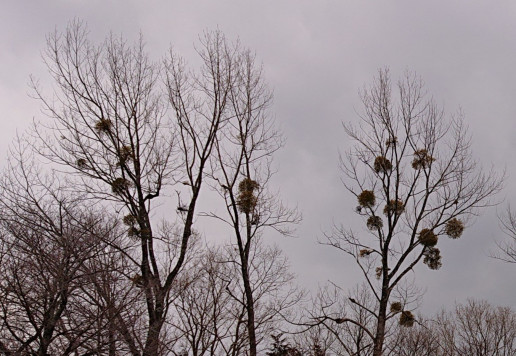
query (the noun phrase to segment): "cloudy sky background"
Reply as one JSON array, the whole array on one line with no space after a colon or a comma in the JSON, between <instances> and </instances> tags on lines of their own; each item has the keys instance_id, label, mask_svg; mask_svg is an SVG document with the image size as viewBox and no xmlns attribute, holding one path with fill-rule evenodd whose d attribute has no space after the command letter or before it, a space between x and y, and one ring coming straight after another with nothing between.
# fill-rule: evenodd
<instances>
[{"instance_id":1,"label":"cloudy sky background","mask_svg":"<svg viewBox=\"0 0 516 356\"><path fill-rule=\"evenodd\" d=\"M333 1L272 0L268 1L136 1L64 0L30 1L0 0L0 164L4 164L8 147L17 134L27 129L33 118L40 119L39 104L28 96L28 76L34 73L44 87L50 85L40 53L45 48L45 35L55 30L63 31L70 20L77 18L87 21L93 40L101 41L111 31L133 41L142 32L152 58L159 59L171 46L194 64L196 60L193 45L202 31L219 28L231 39L240 38L243 44L254 50L264 65L266 79L275 92L273 112L287 139L286 147L276 155L277 174L274 181L285 201L298 206L305 217L294 238L273 238L286 252L301 284L313 289L331 279L347 290L360 280L358 270L348 257L316 243L335 221L349 227L356 223L355 201L342 187L338 165L339 152L345 149L347 142L341 122L357 122L356 111L361 109L358 90L371 82L379 68L389 67L394 80L407 69L415 71L424 79L428 92L451 114L462 108L473 139L474 156L485 166L508 171L507 187L499 198L505 201L498 209L511 202L516 206L516 137L514 128L516 119L516 3L512 1ZM443 267L438 271L430 271L424 266L417 269L416 279L419 286L426 289L422 310L429 313L472 297L488 300L494 304L516 307L516 267L488 257L504 237L496 217L497 209L491 209L480 216L458 241L443 239L439 243L443 257Z\"/></svg>"}]
</instances>

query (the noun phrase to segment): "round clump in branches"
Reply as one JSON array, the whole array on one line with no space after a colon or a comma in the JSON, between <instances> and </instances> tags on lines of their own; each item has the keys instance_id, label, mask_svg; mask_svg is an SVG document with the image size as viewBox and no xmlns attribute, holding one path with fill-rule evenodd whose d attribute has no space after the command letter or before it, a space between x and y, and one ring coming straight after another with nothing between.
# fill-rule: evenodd
<instances>
[{"instance_id":1,"label":"round clump in branches","mask_svg":"<svg viewBox=\"0 0 516 356\"><path fill-rule=\"evenodd\" d=\"M87 160L83 158L78 158L76 162L76 166L81 169L87 168Z\"/></svg>"},{"instance_id":2,"label":"round clump in branches","mask_svg":"<svg viewBox=\"0 0 516 356\"><path fill-rule=\"evenodd\" d=\"M254 193L255 190L259 188L259 184L255 181L249 178L244 178L239 184L239 194L237 202L239 208L241 212L248 214L253 212L257 204L258 200Z\"/></svg>"},{"instance_id":3,"label":"round clump in branches","mask_svg":"<svg viewBox=\"0 0 516 356\"><path fill-rule=\"evenodd\" d=\"M384 210L384 214L388 216L393 215L399 215L404 212L405 207L403 203L400 199L394 200L395 199L391 200L385 205Z\"/></svg>"},{"instance_id":4,"label":"round clump in branches","mask_svg":"<svg viewBox=\"0 0 516 356\"><path fill-rule=\"evenodd\" d=\"M400 317L399 323L401 326L408 327L412 327L415 321L414 315L409 311L402 311Z\"/></svg>"},{"instance_id":5,"label":"round clump in branches","mask_svg":"<svg viewBox=\"0 0 516 356\"><path fill-rule=\"evenodd\" d=\"M432 247L436 245L438 241L438 237L432 230L428 229L422 229L419 234L418 238L420 243L425 246L428 247Z\"/></svg>"},{"instance_id":6,"label":"round clump in branches","mask_svg":"<svg viewBox=\"0 0 516 356\"><path fill-rule=\"evenodd\" d=\"M131 226L127 229L127 233L128 237L137 239L138 238L140 237L140 230L135 226Z\"/></svg>"},{"instance_id":7,"label":"round clump in branches","mask_svg":"<svg viewBox=\"0 0 516 356\"><path fill-rule=\"evenodd\" d=\"M391 302L390 309L391 313L395 313L394 314L398 313L402 311L403 307L401 303L402 302L393 302L392 304Z\"/></svg>"},{"instance_id":8,"label":"round clump in branches","mask_svg":"<svg viewBox=\"0 0 516 356\"><path fill-rule=\"evenodd\" d=\"M392 170L392 163L386 157L382 156L377 156L374 162L374 169L377 173L384 172L382 173L387 173Z\"/></svg>"},{"instance_id":9,"label":"round clump in branches","mask_svg":"<svg viewBox=\"0 0 516 356\"><path fill-rule=\"evenodd\" d=\"M462 234L464 230L464 225L462 221L456 218L453 218L446 223L445 229L445 233L451 238L455 239L459 238Z\"/></svg>"},{"instance_id":10,"label":"round clump in branches","mask_svg":"<svg viewBox=\"0 0 516 356\"><path fill-rule=\"evenodd\" d=\"M121 195L125 192L131 187L131 184L127 179L120 177L114 180L111 185L112 191L114 194Z\"/></svg>"},{"instance_id":11,"label":"round clump in branches","mask_svg":"<svg viewBox=\"0 0 516 356\"><path fill-rule=\"evenodd\" d=\"M144 280L142 276L138 274L134 274L130 279L133 283L135 287L139 288L143 288L144 286Z\"/></svg>"},{"instance_id":12,"label":"round clump in branches","mask_svg":"<svg viewBox=\"0 0 516 356\"><path fill-rule=\"evenodd\" d=\"M423 169L429 167L434 160L435 162L435 158L434 158L430 155L426 149L419 149L414 152L414 158L412 162L412 167L417 170L419 169Z\"/></svg>"},{"instance_id":13,"label":"round clump in branches","mask_svg":"<svg viewBox=\"0 0 516 356\"><path fill-rule=\"evenodd\" d=\"M382 267L376 267L375 272L376 278L379 280L381 278L382 274Z\"/></svg>"},{"instance_id":14,"label":"round clump in branches","mask_svg":"<svg viewBox=\"0 0 516 356\"><path fill-rule=\"evenodd\" d=\"M372 208L375 204L375 195L373 191L367 190L363 190L358 196L358 202L362 207L367 208Z\"/></svg>"},{"instance_id":15,"label":"round clump in branches","mask_svg":"<svg viewBox=\"0 0 516 356\"><path fill-rule=\"evenodd\" d=\"M389 148L395 146L396 146L396 145L398 141L398 140L397 136L393 136L386 140L386 147Z\"/></svg>"},{"instance_id":16,"label":"round clump in branches","mask_svg":"<svg viewBox=\"0 0 516 356\"><path fill-rule=\"evenodd\" d=\"M429 247L424 251L424 256L423 263L427 265L430 269L435 270L439 269L442 265L440 251L438 248L433 247Z\"/></svg>"},{"instance_id":17,"label":"round clump in branches","mask_svg":"<svg viewBox=\"0 0 516 356\"><path fill-rule=\"evenodd\" d=\"M128 161L133 159L134 155L133 154L132 148L129 146L125 145L121 147L120 148L118 152L119 164L121 165L125 164Z\"/></svg>"},{"instance_id":18,"label":"round clump in branches","mask_svg":"<svg viewBox=\"0 0 516 356\"><path fill-rule=\"evenodd\" d=\"M374 250L366 249L361 249L359 252L359 257L365 257L370 255L373 251Z\"/></svg>"},{"instance_id":19,"label":"round clump in branches","mask_svg":"<svg viewBox=\"0 0 516 356\"><path fill-rule=\"evenodd\" d=\"M107 133L111 130L112 126L112 123L110 119L102 118L95 123L95 130L99 133L97 134Z\"/></svg>"},{"instance_id":20,"label":"round clump in branches","mask_svg":"<svg viewBox=\"0 0 516 356\"><path fill-rule=\"evenodd\" d=\"M124 216L122 220L125 225L128 226L135 226L137 223L137 219L135 215L130 214L125 216Z\"/></svg>"},{"instance_id":21,"label":"round clump in branches","mask_svg":"<svg viewBox=\"0 0 516 356\"><path fill-rule=\"evenodd\" d=\"M371 230L377 230L382 228L383 226L383 222L380 216L370 216L367 220L367 227Z\"/></svg>"}]
</instances>

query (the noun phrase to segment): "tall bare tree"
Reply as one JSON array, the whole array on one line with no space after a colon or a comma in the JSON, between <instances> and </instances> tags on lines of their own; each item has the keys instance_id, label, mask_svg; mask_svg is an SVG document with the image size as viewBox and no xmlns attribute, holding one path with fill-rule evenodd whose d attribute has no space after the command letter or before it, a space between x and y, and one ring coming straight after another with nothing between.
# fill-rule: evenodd
<instances>
[{"instance_id":1,"label":"tall bare tree","mask_svg":"<svg viewBox=\"0 0 516 356\"><path fill-rule=\"evenodd\" d=\"M498 245L499 251L493 254L493 257L509 263L516 263L516 216L509 206L506 211L505 215L500 217L500 219L503 231L507 236L507 240L503 242Z\"/></svg>"},{"instance_id":2,"label":"tall bare tree","mask_svg":"<svg viewBox=\"0 0 516 356\"><path fill-rule=\"evenodd\" d=\"M213 177L217 183L219 192L226 206L226 215L208 214L221 220L232 228L239 259L235 263L239 270L245 297L244 303L247 315L247 329L249 341L249 352L251 356L256 356L258 341L256 334L256 291L253 287L251 268L253 244L257 244L257 239L268 227L284 235L288 235L292 225L301 220L297 210L286 207L270 189L269 184L273 172L271 166L273 155L282 145L282 137L275 127L273 119L269 111L273 94L265 83L261 66L257 64L254 54L236 43L231 46L238 55L233 74L234 83L231 87L227 98L230 114L223 128L218 134L215 147L216 153L213 158L214 171Z\"/></svg>"},{"instance_id":3,"label":"tall bare tree","mask_svg":"<svg viewBox=\"0 0 516 356\"><path fill-rule=\"evenodd\" d=\"M392 300L394 291L418 263L422 262L432 269L438 269L441 265L440 249L436 247L440 234L455 239L461 236L469 217L491 204L490 198L501 189L502 180L491 173L483 173L472 158L469 137L465 130L461 114L447 121L442 109L437 106L433 100L425 97L423 82L415 74L407 73L398 83L396 97L393 92L388 70L381 70L372 86L362 92L363 112L360 116L360 126L344 125L346 132L355 145L342 159L343 180L346 189L356 197L358 202L356 213L367 228L359 232L337 226L334 232L327 235L327 243L351 256L356 262L378 305L372 310L355 299L349 300L372 315L376 321L373 328L357 323L373 342L373 356L382 356L387 321L396 316L401 324L408 326L414 324L414 316L408 306L399 300Z\"/></svg>"},{"instance_id":4,"label":"tall bare tree","mask_svg":"<svg viewBox=\"0 0 516 356\"><path fill-rule=\"evenodd\" d=\"M227 115L226 103L233 81L233 54L223 47L220 33L206 34L197 50L204 64L199 74L187 71L182 60L172 53L162 64L151 62L145 52L142 38L131 47L122 39L111 36L98 46L89 42L85 26L74 22L63 35L56 33L49 37L45 60L54 80L55 95L51 100L34 84L35 94L41 101L46 112L55 121L50 127L52 134L49 138L38 125L35 131L43 145L41 152L52 161L66 167L77 177L74 189L81 191L98 200L113 202L115 207L123 210L123 221L127 228L127 235L139 242L139 251L135 254L127 254L139 270L131 279L143 292L147 313L147 326L144 341L133 340L129 342L132 354L138 354L139 344L143 344L143 355L156 355L160 353L160 334L166 318L172 287L187 259L188 246L192 236L195 212L206 170L219 127ZM161 236L152 217L156 201L166 189L178 183L182 194L178 194L177 211L168 214L179 228L170 230L175 236ZM174 121L166 118L168 103L172 106L175 116ZM163 255L156 251L170 251Z\"/></svg>"},{"instance_id":5,"label":"tall bare tree","mask_svg":"<svg viewBox=\"0 0 516 356\"><path fill-rule=\"evenodd\" d=\"M88 266L98 264L101 259L118 261L118 253L111 252L108 244L116 244L121 237L119 223L111 216L98 209L82 197L63 188L57 174L45 175L22 143L18 142L20 151L13 150L7 168L0 181L0 236L3 255L2 260L0 291L0 349L4 354L67 355L76 353L103 352L112 347L119 348L121 339L116 331L104 338L109 320L108 312L113 308L90 303L83 290L94 288L92 280L100 278L99 274L106 275L109 271L91 271Z\"/></svg>"},{"instance_id":6,"label":"tall bare tree","mask_svg":"<svg viewBox=\"0 0 516 356\"><path fill-rule=\"evenodd\" d=\"M438 313L430 319L421 317L418 323L412 328L398 327L397 336L387 341L385 353L389 355L440 356L460 356L479 355L506 356L513 355L516 351L516 314L511 308L494 306L484 301L469 300L463 304L457 304L453 310L449 311L444 310Z\"/></svg>"},{"instance_id":7,"label":"tall bare tree","mask_svg":"<svg viewBox=\"0 0 516 356\"><path fill-rule=\"evenodd\" d=\"M175 317L171 321L172 327L178 331L180 335L175 345L186 349L193 355L226 355L237 356L248 352L249 342L246 319L247 314L245 290L241 281L239 269L234 267L240 262L235 246L209 247L196 261L197 268L190 269L188 275L184 274L184 286L174 299L172 313ZM297 301L298 294L292 283L292 275L289 271L287 261L279 249L259 244L251 249L250 260L250 277L255 303L255 328L258 344L283 323L279 312L287 313Z\"/></svg>"}]
</instances>

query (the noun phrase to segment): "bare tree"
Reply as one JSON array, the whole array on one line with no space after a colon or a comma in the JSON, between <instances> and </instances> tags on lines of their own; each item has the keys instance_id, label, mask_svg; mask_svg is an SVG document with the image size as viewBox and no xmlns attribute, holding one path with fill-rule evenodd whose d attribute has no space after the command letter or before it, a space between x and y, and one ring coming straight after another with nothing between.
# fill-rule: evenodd
<instances>
[{"instance_id":1,"label":"bare tree","mask_svg":"<svg viewBox=\"0 0 516 356\"><path fill-rule=\"evenodd\" d=\"M229 355L236 356L246 353L249 348L249 340L246 321L247 315L245 289L239 277L239 256L234 245L220 248L207 247L205 253L199 257L196 268L191 269L184 282L184 286L173 302L174 309L172 313L176 316L171 323L181 334L176 344L188 350L194 355ZM259 243L251 247L249 271L255 305L255 332L258 345L275 330L281 326L283 320L280 314L287 313L297 302L300 295L292 283L293 276L289 273L287 261L278 248L264 246Z\"/></svg>"},{"instance_id":2,"label":"bare tree","mask_svg":"<svg viewBox=\"0 0 516 356\"><path fill-rule=\"evenodd\" d=\"M444 312L439 315L437 319L439 334L444 354L464 356L469 355L479 355L506 356L513 355L516 351L516 315L514 311L506 307L494 307L484 301L479 301L469 300L466 304L456 306L455 311L446 313Z\"/></svg>"},{"instance_id":3,"label":"bare tree","mask_svg":"<svg viewBox=\"0 0 516 356\"><path fill-rule=\"evenodd\" d=\"M145 52L142 38L133 46L112 36L99 46L89 43L84 25L73 22L64 35L56 34L49 37L45 60L55 82L54 100L48 99L34 83L36 97L40 99L47 114L55 120L48 138L38 125L34 130L43 145L41 152L53 162L64 166L76 176L74 188L100 201L112 201L117 210L123 209L123 221L127 228L127 235L139 243L138 252L129 253L122 251L139 270L130 278L142 290L146 308L147 325L143 342L129 338L130 333L125 333L132 354L139 354L140 347L144 355L158 355L162 346L160 337L170 303L170 294L174 284L187 259L193 228L196 207L217 131L227 116L227 98L233 84L233 70L234 54L226 47L219 32L204 35L198 52L204 64L199 74L187 71L182 60L173 53L161 64L151 62ZM179 228L170 230L175 236L160 236L153 218L157 200L167 188L178 184L177 212L170 213ZM167 98L174 111L175 120L167 120ZM156 251L169 251L162 255ZM161 74L166 78L160 82Z\"/></svg>"},{"instance_id":4,"label":"bare tree","mask_svg":"<svg viewBox=\"0 0 516 356\"><path fill-rule=\"evenodd\" d=\"M256 292L253 288L251 265L253 244L266 228L270 228L288 236L290 232L290 225L300 221L300 216L295 209L287 208L269 188L269 182L272 175L271 163L274 152L282 146L282 137L275 128L269 109L273 95L264 82L261 66L256 64L255 57L248 49L242 49L237 42L231 46L238 55L233 74L233 84L227 98L230 114L223 128L218 134L215 146L216 154L213 158L214 171L212 176L217 183L219 193L226 205L226 215L216 214L207 214L222 221L232 228L239 259L234 263L239 270L245 297L244 303L247 315L247 329L249 341L249 352L251 356L256 356L259 341L256 334Z\"/></svg>"},{"instance_id":5,"label":"bare tree","mask_svg":"<svg viewBox=\"0 0 516 356\"><path fill-rule=\"evenodd\" d=\"M439 235L446 235L455 239L461 236L469 217L491 204L490 198L501 189L502 180L491 173L483 173L472 158L470 150L470 142L460 115L446 121L444 113L433 101L425 98L422 81L415 74L407 73L398 84L398 96L394 98L388 71L382 69L372 87L362 92L363 112L358 128L345 124L346 133L357 144L342 160L345 188L359 200L356 212L367 228L359 233L343 227L337 226L332 234L328 234L326 243L350 255L356 262L377 304L373 310L355 300L349 300L374 317L376 325L372 328L354 321L368 336L373 344L373 356L382 356L387 321L396 316L402 325L411 326L414 322L414 314L403 301L393 300L393 292L413 269L416 264L422 262L432 269L438 269L441 265L440 249L436 247Z\"/></svg>"},{"instance_id":6,"label":"bare tree","mask_svg":"<svg viewBox=\"0 0 516 356\"><path fill-rule=\"evenodd\" d=\"M439 356L488 356L506 356L513 355L516 351L516 314L512 309L505 307L495 307L484 301L469 300L464 304L457 304L454 310L448 311L443 310L431 319L419 317L419 322L412 328L404 328L398 325L397 337L389 340L386 345L386 354L392 355Z\"/></svg>"},{"instance_id":7,"label":"bare tree","mask_svg":"<svg viewBox=\"0 0 516 356\"><path fill-rule=\"evenodd\" d=\"M108 307L89 304L83 290L91 288L91 279L98 278L98 273L89 271L88 265L97 265L100 259L116 259L117 254L110 253L107 242L116 243L121 233L118 222L100 210L95 209L87 200L62 188L60 180L55 174L44 175L22 143L18 142L18 151L14 150L9 159L8 167L0 182L0 228L2 252L2 269L0 273L0 324L0 351L6 354L65 355L93 352L97 353L109 349L109 344L117 346L120 341L119 335L113 332L108 339L102 336L109 320ZM86 308L94 313L89 316L84 312Z\"/></svg>"},{"instance_id":8,"label":"bare tree","mask_svg":"<svg viewBox=\"0 0 516 356\"><path fill-rule=\"evenodd\" d=\"M420 356L453 355L453 353L445 353L442 346L443 342L440 338L438 326L431 320L426 319L422 316L418 315L417 320L413 327L407 328L398 324L393 325L394 331L392 336L386 341L385 352L386 355L401 356Z\"/></svg>"},{"instance_id":9,"label":"bare tree","mask_svg":"<svg viewBox=\"0 0 516 356\"><path fill-rule=\"evenodd\" d=\"M499 250L497 253L493 254L493 257L509 263L516 263L516 216L513 212L510 207L508 207L505 215L500 217L503 232L508 236L508 240L498 244Z\"/></svg>"},{"instance_id":10,"label":"bare tree","mask_svg":"<svg viewBox=\"0 0 516 356\"><path fill-rule=\"evenodd\" d=\"M182 276L181 288L172 304L174 317L171 323L172 327L180 333L176 344L190 351L193 356L210 355L231 355L232 347L228 341L231 337L232 331L242 320L238 316L238 311L242 309L233 299L226 289L229 283L226 279L231 273L220 248L208 247L204 253L196 259L197 268L192 268Z\"/></svg>"}]
</instances>

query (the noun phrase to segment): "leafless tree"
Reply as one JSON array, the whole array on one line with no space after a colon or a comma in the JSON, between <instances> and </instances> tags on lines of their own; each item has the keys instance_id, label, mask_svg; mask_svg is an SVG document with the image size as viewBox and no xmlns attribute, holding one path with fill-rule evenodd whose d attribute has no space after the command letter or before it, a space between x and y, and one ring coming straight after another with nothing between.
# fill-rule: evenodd
<instances>
[{"instance_id":1,"label":"leafless tree","mask_svg":"<svg viewBox=\"0 0 516 356\"><path fill-rule=\"evenodd\" d=\"M248 50L241 48L238 42L231 47L238 55L233 74L233 84L227 98L230 114L224 126L218 133L215 147L216 153L213 158L214 171L213 176L220 194L226 206L226 215L216 214L207 214L224 222L232 228L239 258L234 265L239 268L245 298L246 318L249 343L249 352L251 356L256 356L259 341L256 334L257 323L256 314L257 291L253 287L251 265L253 242L269 227L287 236L290 231L290 225L299 221L300 217L296 210L285 207L274 192L270 192L269 183L272 174L271 165L273 153L282 146L282 137L275 128L269 109L273 95L264 82L261 66L256 64L255 56Z\"/></svg>"},{"instance_id":2,"label":"leafless tree","mask_svg":"<svg viewBox=\"0 0 516 356\"><path fill-rule=\"evenodd\" d=\"M0 351L6 354L62 355L98 353L120 345L119 333L112 332L107 338L103 335L109 323L109 306L90 304L83 292L93 287L90 281L106 274L105 270L98 272L89 271L88 265L97 265L101 259L116 259L117 254L110 253L108 242L115 244L121 235L118 222L100 210L94 209L91 203L76 194L63 189L59 178L54 174L44 175L20 140L9 158L9 164L0 182L0 228L2 252L2 262L0 290ZM88 317L86 309L93 314Z\"/></svg>"},{"instance_id":3,"label":"leafless tree","mask_svg":"<svg viewBox=\"0 0 516 356\"><path fill-rule=\"evenodd\" d=\"M500 217L500 220L502 227L503 232L508 236L508 240L498 244L499 251L493 254L493 257L509 263L516 263L516 216L513 212L509 206L505 214L505 215Z\"/></svg>"},{"instance_id":4,"label":"leafless tree","mask_svg":"<svg viewBox=\"0 0 516 356\"><path fill-rule=\"evenodd\" d=\"M506 307L494 307L484 301L479 301L469 300L465 305L457 305L454 312L444 312L438 316L437 321L439 333L439 337L442 343L443 354L448 355L457 355L461 356L472 355L478 356L482 355L501 356L507 356L515 354L516 350L516 315L514 311Z\"/></svg>"},{"instance_id":5,"label":"leafless tree","mask_svg":"<svg viewBox=\"0 0 516 356\"><path fill-rule=\"evenodd\" d=\"M419 317L419 322L415 324L413 328L404 328L398 325L397 337L389 340L386 345L386 354L390 355L441 356L467 356L471 355L478 356L504 356L513 355L516 351L516 314L512 309L505 307L495 307L484 301L469 300L464 304L457 304L454 310L448 311L443 310L431 319Z\"/></svg>"},{"instance_id":6,"label":"leafless tree","mask_svg":"<svg viewBox=\"0 0 516 356\"><path fill-rule=\"evenodd\" d=\"M234 267L240 263L235 246L218 247L207 247L205 254L201 255L196 268L190 270L185 283L188 287L183 288L174 301L172 314L176 316L172 322L174 329L179 330L181 335L176 343L180 348L188 350L194 355L226 355L239 356L249 351L249 341L246 323L247 313L245 291L239 275L239 269ZM279 316L289 311L297 302L300 296L292 282L293 277L288 271L288 263L278 248L264 246L259 243L251 247L249 270L255 305L255 326L256 336L259 344L277 328L282 325L283 319Z\"/></svg>"},{"instance_id":7,"label":"leafless tree","mask_svg":"<svg viewBox=\"0 0 516 356\"><path fill-rule=\"evenodd\" d=\"M115 209L123 209L123 221L127 228L127 235L139 242L138 252L127 255L139 271L130 278L141 288L146 308L147 325L143 342L127 339L132 354L157 355L163 346L159 338L166 318L173 286L186 261L193 230L195 211L208 163L220 125L227 117L227 99L234 81L233 65L234 55L224 44L220 33L208 33L202 38L198 51L203 63L200 74L187 71L184 62L173 53L161 64L151 62L146 54L142 38L133 47L112 35L99 46L90 43L85 26L74 22L63 35L57 33L49 37L45 60L55 82L53 99L46 97L34 81L34 93L41 101L46 112L55 121L50 127L52 133L49 138L38 123L34 131L43 146L40 151L44 156L75 174L75 189L97 200L113 202ZM176 185L178 193L177 210L168 214L179 228L170 230L175 236L161 236L153 219L157 199L169 188ZM175 120L166 120L168 103L173 109ZM162 255L156 251L169 251Z\"/></svg>"},{"instance_id":8,"label":"leafless tree","mask_svg":"<svg viewBox=\"0 0 516 356\"><path fill-rule=\"evenodd\" d=\"M453 355L452 353L443 353L442 341L439 336L439 330L435 323L431 320L426 319L422 316L418 314L417 321L412 327L408 328L398 324L391 325L394 330L391 337L386 341L385 350L385 355L400 356L420 356Z\"/></svg>"},{"instance_id":9,"label":"leafless tree","mask_svg":"<svg viewBox=\"0 0 516 356\"><path fill-rule=\"evenodd\" d=\"M485 173L479 169L470 152L470 141L464 127L461 113L450 120L446 120L443 110L425 96L423 83L415 74L407 73L398 83L397 98L393 96L388 70L380 70L378 77L372 86L362 92L363 112L359 126L344 125L346 132L355 145L342 159L343 181L346 189L358 199L356 213L367 228L359 233L337 225L335 231L327 236L326 243L350 255L356 262L378 305L372 310L358 301L353 302L376 319L373 329L354 320L355 324L362 328L373 344L373 356L382 355L386 332L386 323L390 318L399 317L400 322L407 326L414 325L414 316L408 306L399 300L393 300L393 292L413 269L416 264L422 262L432 269L438 269L441 265L440 251L436 246L439 235L447 235L452 238L460 237L469 218L480 210L492 204L490 199L501 189L502 179L491 173Z\"/></svg>"},{"instance_id":10,"label":"leafless tree","mask_svg":"<svg viewBox=\"0 0 516 356\"><path fill-rule=\"evenodd\" d=\"M194 356L209 355L231 355L231 348L227 346L234 324L242 323L242 319L235 316L241 308L235 302L227 291L228 285L226 278L231 271L225 271L228 267L221 255L220 248L209 248L196 260L197 268L192 268L182 276L182 287L172 304L174 318L171 322L173 328L180 333L176 344L190 351Z\"/></svg>"}]
</instances>

